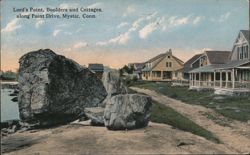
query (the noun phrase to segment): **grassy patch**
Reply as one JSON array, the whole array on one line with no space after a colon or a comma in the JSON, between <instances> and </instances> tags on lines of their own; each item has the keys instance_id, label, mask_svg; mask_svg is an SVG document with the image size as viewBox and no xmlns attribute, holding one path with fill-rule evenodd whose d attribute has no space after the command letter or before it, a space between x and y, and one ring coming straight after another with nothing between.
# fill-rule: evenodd
<instances>
[{"instance_id":1,"label":"grassy patch","mask_svg":"<svg viewBox=\"0 0 250 155\"><path fill-rule=\"evenodd\" d=\"M218 143L220 143L219 139L216 137L209 131L203 128L187 118L182 115L171 108L161 104L155 101L153 101L152 111L151 116L151 121L153 122L169 124L170 125L181 130L182 130L193 133L193 134L201 136L211 141Z\"/></svg>"},{"instance_id":2,"label":"grassy patch","mask_svg":"<svg viewBox=\"0 0 250 155\"><path fill-rule=\"evenodd\" d=\"M230 126L230 125L229 122L230 124L230 119L225 118L223 119L210 114L211 113L205 113L204 115L209 119L222 126Z\"/></svg>"},{"instance_id":3,"label":"grassy patch","mask_svg":"<svg viewBox=\"0 0 250 155\"><path fill-rule=\"evenodd\" d=\"M182 101L186 103L191 104L201 105L213 109L224 116L230 118L245 122L249 121L250 119L250 97L236 96L219 96L214 94L213 91L199 92L195 91L191 91L186 87L172 87L170 83L162 82L150 82L140 81L142 82L137 82L130 85L153 90L154 90L165 95Z\"/></svg>"}]
</instances>

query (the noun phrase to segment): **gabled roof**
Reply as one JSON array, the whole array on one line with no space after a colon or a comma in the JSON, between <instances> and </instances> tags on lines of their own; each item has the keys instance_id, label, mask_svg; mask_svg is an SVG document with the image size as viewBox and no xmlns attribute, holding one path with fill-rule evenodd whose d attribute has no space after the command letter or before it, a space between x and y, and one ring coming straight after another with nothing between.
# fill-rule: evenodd
<instances>
[{"instance_id":1,"label":"gabled roof","mask_svg":"<svg viewBox=\"0 0 250 155\"><path fill-rule=\"evenodd\" d=\"M89 64L88 67L90 70L95 71L103 71L104 69L104 68L103 64Z\"/></svg>"},{"instance_id":2,"label":"gabled roof","mask_svg":"<svg viewBox=\"0 0 250 155\"><path fill-rule=\"evenodd\" d=\"M162 54L161 54L153 58L146 62L146 63L150 63L157 60L157 62L153 65L155 66L149 67L147 66L141 70L144 71L150 71L151 70L156 66L166 57L166 53Z\"/></svg>"},{"instance_id":3,"label":"gabled roof","mask_svg":"<svg viewBox=\"0 0 250 155\"><path fill-rule=\"evenodd\" d=\"M244 60L238 60L230 61L229 63L225 64L219 66L218 69L224 69L235 68L245 64L250 63L250 60L246 59Z\"/></svg>"},{"instance_id":4,"label":"gabled roof","mask_svg":"<svg viewBox=\"0 0 250 155\"><path fill-rule=\"evenodd\" d=\"M204 66L191 70L189 73L198 73L213 72L217 70L226 69L236 68L246 64L249 63L250 63L250 60L234 60L236 61L232 61L226 64L215 64Z\"/></svg>"},{"instance_id":5,"label":"gabled roof","mask_svg":"<svg viewBox=\"0 0 250 155\"><path fill-rule=\"evenodd\" d=\"M172 57L176 59L176 61L180 63L181 64L185 63L184 62L178 58L172 55Z\"/></svg>"},{"instance_id":6,"label":"gabled roof","mask_svg":"<svg viewBox=\"0 0 250 155\"><path fill-rule=\"evenodd\" d=\"M216 68L217 69L220 65L221 64L217 65L219 64L211 64L213 65L208 65L193 69L194 70L189 71L189 73L201 73L214 72Z\"/></svg>"},{"instance_id":7,"label":"gabled roof","mask_svg":"<svg viewBox=\"0 0 250 155\"><path fill-rule=\"evenodd\" d=\"M172 54L173 53L169 52L165 52L167 53L163 53L156 56L145 62L146 63L150 63L154 61L158 61L153 65L155 66L149 67L146 66L146 67L141 70L145 71L150 71L151 70L156 66L169 54L171 54L172 57L180 64L183 65L184 62L178 58L173 55Z\"/></svg>"},{"instance_id":8,"label":"gabled roof","mask_svg":"<svg viewBox=\"0 0 250 155\"><path fill-rule=\"evenodd\" d=\"M248 42L249 44L250 42L249 30L240 30L240 31L246 39Z\"/></svg>"},{"instance_id":9,"label":"gabled roof","mask_svg":"<svg viewBox=\"0 0 250 155\"><path fill-rule=\"evenodd\" d=\"M231 51L205 51L206 56L207 54L208 60L210 63L211 64L223 64L227 63L230 59L230 57Z\"/></svg>"},{"instance_id":10,"label":"gabled roof","mask_svg":"<svg viewBox=\"0 0 250 155\"><path fill-rule=\"evenodd\" d=\"M197 54L195 55L186 62L184 63L183 70L184 73L188 73L192 68L191 69L191 64L201 56L203 54Z\"/></svg>"},{"instance_id":11,"label":"gabled roof","mask_svg":"<svg viewBox=\"0 0 250 155\"><path fill-rule=\"evenodd\" d=\"M148 63L152 62L158 59L166 56L166 53L161 53L163 54L160 54L152 58L145 62Z\"/></svg>"}]
</instances>

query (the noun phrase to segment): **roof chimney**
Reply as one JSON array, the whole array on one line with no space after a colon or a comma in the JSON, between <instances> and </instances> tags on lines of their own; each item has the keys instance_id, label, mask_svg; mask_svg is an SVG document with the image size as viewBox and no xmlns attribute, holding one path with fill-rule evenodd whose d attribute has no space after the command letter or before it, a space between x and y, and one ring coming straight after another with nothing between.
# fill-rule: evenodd
<instances>
[{"instance_id":1,"label":"roof chimney","mask_svg":"<svg viewBox=\"0 0 250 155\"><path fill-rule=\"evenodd\" d=\"M172 54L172 50L170 49L169 49L169 54L173 55Z\"/></svg>"}]
</instances>

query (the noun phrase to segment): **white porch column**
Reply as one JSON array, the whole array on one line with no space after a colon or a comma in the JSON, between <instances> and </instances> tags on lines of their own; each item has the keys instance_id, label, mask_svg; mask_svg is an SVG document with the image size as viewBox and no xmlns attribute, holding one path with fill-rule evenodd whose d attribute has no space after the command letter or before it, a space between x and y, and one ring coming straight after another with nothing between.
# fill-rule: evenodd
<instances>
[{"instance_id":1,"label":"white porch column","mask_svg":"<svg viewBox=\"0 0 250 155\"><path fill-rule=\"evenodd\" d=\"M192 73L192 84L194 87L195 83L195 76L194 75L196 74Z\"/></svg>"},{"instance_id":2,"label":"white porch column","mask_svg":"<svg viewBox=\"0 0 250 155\"><path fill-rule=\"evenodd\" d=\"M233 90L235 87L235 72L234 67L231 72L231 76L232 86Z\"/></svg>"}]
</instances>

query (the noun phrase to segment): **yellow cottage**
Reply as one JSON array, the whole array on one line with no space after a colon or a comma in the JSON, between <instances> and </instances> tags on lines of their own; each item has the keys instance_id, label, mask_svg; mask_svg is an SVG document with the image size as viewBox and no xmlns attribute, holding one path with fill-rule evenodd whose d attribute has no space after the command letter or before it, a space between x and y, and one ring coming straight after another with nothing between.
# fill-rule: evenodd
<instances>
[{"instance_id":1,"label":"yellow cottage","mask_svg":"<svg viewBox=\"0 0 250 155\"><path fill-rule=\"evenodd\" d=\"M183 76L182 70L184 62L173 55L172 56L172 51L171 49L165 53L160 54L153 58L152 58L146 62L145 61L145 66L142 70L142 80L155 81L165 81L182 80Z\"/></svg>"}]
</instances>

